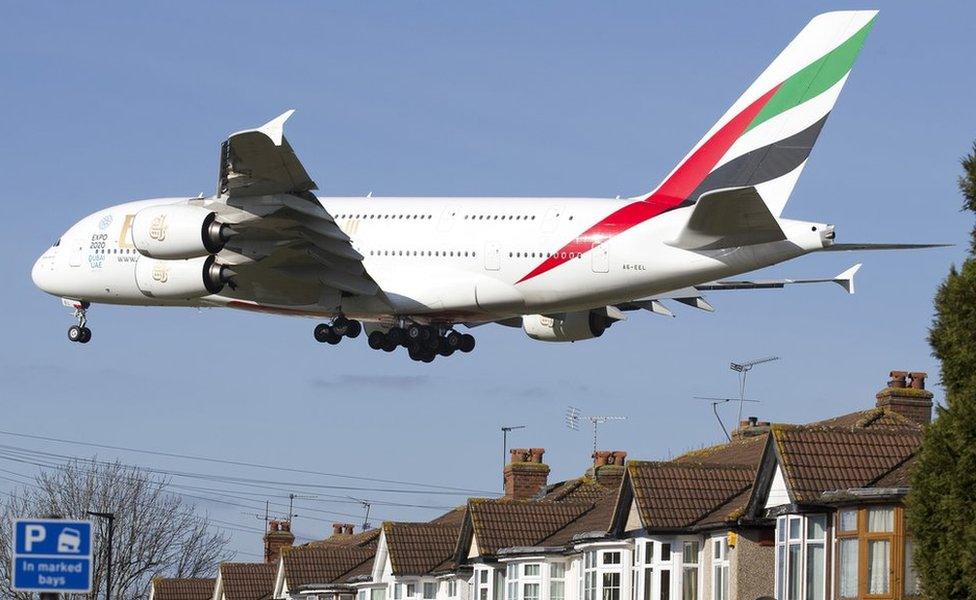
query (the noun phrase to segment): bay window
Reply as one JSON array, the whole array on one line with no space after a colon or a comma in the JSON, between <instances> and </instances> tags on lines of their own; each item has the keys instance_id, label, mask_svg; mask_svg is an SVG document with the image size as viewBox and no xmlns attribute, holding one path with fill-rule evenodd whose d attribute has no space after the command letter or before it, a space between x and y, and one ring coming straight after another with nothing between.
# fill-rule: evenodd
<instances>
[{"instance_id":1,"label":"bay window","mask_svg":"<svg viewBox=\"0 0 976 600\"><path fill-rule=\"evenodd\" d=\"M672 584L680 584L672 576L672 569L678 567L678 561L683 559L684 546L679 541L675 547L676 553L672 554L672 542L637 538L634 542L634 559L632 565L632 582L631 599L636 600L672 600ZM688 568L693 568L696 575L694 589L697 593L697 573L698 565L696 561L693 565L689 564ZM697 542L692 542L695 548L693 554L697 557Z\"/></svg>"},{"instance_id":2,"label":"bay window","mask_svg":"<svg viewBox=\"0 0 976 600\"><path fill-rule=\"evenodd\" d=\"M475 600L493 600L494 596L493 589L493 583L492 568L483 566L480 566L475 569L474 575L475 583Z\"/></svg>"},{"instance_id":3,"label":"bay window","mask_svg":"<svg viewBox=\"0 0 976 600\"><path fill-rule=\"evenodd\" d=\"M581 577L582 600L621 600L623 591L622 579L624 571L622 550L612 549L614 550L588 550L583 553L583 566Z\"/></svg>"},{"instance_id":4,"label":"bay window","mask_svg":"<svg viewBox=\"0 0 976 600\"><path fill-rule=\"evenodd\" d=\"M781 600L824 600L826 587L825 570L826 542L826 515L787 515L776 518L776 585L777 597Z\"/></svg>"},{"instance_id":5,"label":"bay window","mask_svg":"<svg viewBox=\"0 0 976 600\"><path fill-rule=\"evenodd\" d=\"M506 600L518 600L518 588L519 584L518 577L518 569L519 565L516 563L509 563L506 567Z\"/></svg>"},{"instance_id":6,"label":"bay window","mask_svg":"<svg viewBox=\"0 0 976 600\"><path fill-rule=\"evenodd\" d=\"M730 597L729 592L730 584L729 580L730 572L727 538L724 536L719 538L714 538L711 540L712 552L712 596L713 600L729 600Z\"/></svg>"},{"instance_id":7,"label":"bay window","mask_svg":"<svg viewBox=\"0 0 976 600\"><path fill-rule=\"evenodd\" d=\"M549 576L550 580L549 587L549 600L565 600L565 588L566 564L562 562L554 562L549 564Z\"/></svg>"},{"instance_id":8,"label":"bay window","mask_svg":"<svg viewBox=\"0 0 976 600\"><path fill-rule=\"evenodd\" d=\"M699 543L696 541L687 541L683 543L682 560L682 600L698 600L699 549Z\"/></svg>"},{"instance_id":9,"label":"bay window","mask_svg":"<svg viewBox=\"0 0 976 600\"><path fill-rule=\"evenodd\" d=\"M863 597L897 599L919 595L918 579L913 564L914 546L912 540L904 531L904 510L900 506L890 505L843 508L837 511L836 522L837 552L837 582L838 598L845 600Z\"/></svg>"},{"instance_id":10,"label":"bay window","mask_svg":"<svg viewBox=\"0 0 976 600\"><path fill-rule=\"evenodd\" d=\"M458 581L455 579L451 579L447 581L447 596L450 598L454 598L458 596Z\"/></svg>"},{"instance_id":11,"label":"bay window","mask_svg":"<svg viewBox=\"0 0 976 600\"><path fill-rule=\"evenodd\" d=\"M437 590L438 583L434 582L423 582L423 600L436 600Z\"/></svg>"}]
</instances>

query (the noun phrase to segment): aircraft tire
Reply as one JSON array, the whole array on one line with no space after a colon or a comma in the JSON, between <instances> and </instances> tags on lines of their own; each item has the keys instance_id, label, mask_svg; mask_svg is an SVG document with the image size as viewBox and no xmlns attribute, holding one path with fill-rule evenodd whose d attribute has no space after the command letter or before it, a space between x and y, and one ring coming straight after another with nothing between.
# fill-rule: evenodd
<instances>
[{"instance_id":1,"label":"aircraft tire","mask_svg":"<svg viewBox=\"0 0 976 600\"><path fill-rule=\"evenodd\" d=\"M369 347L375 350L381 350L385 344L387 337L387 335L380 331L372 331L368 336L367 340Z\"/></svg>"},{"instance_id":2,"label":"aircraft tire","mask_svg":"<svg viewBox=\"0 0 976 600\"><path fill-rule=\"evenodd\" d=\"M68 328L68 337L69 341L74 342L79 342L82 336L81 331L82 327L75 325Z\"/></svg>"},{"instance_id":3,"label":"aircraft tire","mask_svg":"<svg viewBox=\"0 0 976 600\"><path fill-rule=\"evenodd\" d=\"M86 327L81 327L81 336L78 341L83 344L87 344L92 338L92 333L90 329Z\"/></svg>"},{"instance_id":4,"label":"aircraft tire","mask_svg":"<svg viewBox=\"0 0 976 600\"><path fill-rule=\"evenodd\" d=\"M474 349L475 345L475 339L472 335L468 334L462 334L459 346L459 348L462 352L469 353Z\"/></svg>"},{"instance_id":5,"label":"aircraft tire","mask_svg":"<svg viewBox=\"0 0 976 600\"><path fill-rule=\"evenodd\" d=\"M351 339L358 337L362 331L362 326L360 322L355 320L350 320L345 335L345 336Z\"/></svg>"},{"instance_id":6,"label":"aircraft tire","mask_svg":"<svg viewBox=\"0 0 976 600\"><path fill-rule=\"evenodd\" d=\"M328 335L330 328L327 324L322 323L317 325L314 329L313 333L315 340L321 343L325 343L329 337Z\"/></svg>"}]
</instances>

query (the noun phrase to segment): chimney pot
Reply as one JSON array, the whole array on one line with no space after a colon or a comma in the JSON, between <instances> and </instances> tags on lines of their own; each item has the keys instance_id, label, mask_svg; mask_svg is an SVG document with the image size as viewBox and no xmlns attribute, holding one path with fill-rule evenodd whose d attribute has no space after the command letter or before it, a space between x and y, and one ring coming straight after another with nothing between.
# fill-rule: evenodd
<instances>
[{"instance_id":1,"label":"chimney pot","mask_svg":"<svg viewBox=\"0 0 976 600\"><path fill-rule=\"evenodd\" d=\"M265 562L272 563L277 561L286 548L290 548L294 543L294 536L290 531L290 522L275 519L268 522L268 530L263 537Z\"/></svg>"},{"instance_id":2,"label":"chimney pot","mask_svg":"<svg viewBox=\"0 0 976 600\"><path fill-rule=\"evenodd\" d=\"M914 389L925 390L925 380L927 377L927 372L912 372L909 374L910 378L910 387Z\"/></svg>"},{"instance_id":3,"label":"chimney pot","mask_svg":"<svg viewBox=\"0 0 976 600\"><path fill-rule=\"evenodd\" d=\"M619 450L614 451L597 451L592 454L593 465L589 473L599 484L612 489L617 488L623 475L624 471L623 467L626 460L627 452Z\"/></svg>"},{"instance_id":4,"label":"chimney pot","mask_svg":"<svg viewBox=\"0 0 976 600\"><path fill-rule=\"evenodd\" d=\"M343 528L343 533L347 535L352 535L354 532L354 525L352 524L346 524Z\"/></svg>"},{"instance_id":5,"label":"chimney pot","mask_svg":"<svg viewBox=\"0 0 976 600\"><path fill-rule=\"evenodd\" d=\"M748 417L748 420L749 426L756 426L758 423L758 418L754 416L750 416L752 417Z\"/></svg>"},{"instance_id":6,"label":"chimney pot","mask_svg":"<svg viewBox=\"0 0 976 600\"><path fill-rule=\"evenodd\" d=\"M344 525L341 523L333 523L332 526L332 534L333 536L342 535Z\"/></svg>"},{"instance_id":7,"label":"chimney pot","mask_svg":"<svg viewBox=\"0 0 976 600\"><path fill-rule=\"evenodd\" d=\"M890 371L890 380L888 383L888 387L901 389L906 387L906 379L909 374L907 371Z\"/></svg>"}]
</instances>

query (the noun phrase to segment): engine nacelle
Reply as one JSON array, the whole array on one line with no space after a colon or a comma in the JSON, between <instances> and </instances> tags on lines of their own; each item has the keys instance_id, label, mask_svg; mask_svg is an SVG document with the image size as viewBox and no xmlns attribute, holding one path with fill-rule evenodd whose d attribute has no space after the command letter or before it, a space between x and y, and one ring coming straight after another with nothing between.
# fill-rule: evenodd
<instances>
[{"instance_id":1,"label":"engine nacelle","mask_svg":"<svg viewBox=\"0 0 976 600\"><path fill-rule=\"evenodd\" d=\"M136 264L135 274L137 287L145 296L162 299L191 299L219 293L234 274L230 269L218 263L214 255L182 260L161 260L145 258L139 260Z\"/></svg>"},{"instance_id":2,"label":"engine nacelle","mask_svg":"<svg viewBox=\"0 0 976 600\"><path fill-rule=\"evenodd\" d=\"M132 223L132 241L137 250L145 256L161 259L184 259L200 257L220 251L233 232L228 226L217 221L215 213L202 207L189 205L165 205L148 207L136 213Z\"/></svg>"},{"instance_id":3,"label":"engine nacelle","mask_svg":"<svg viewBox=\"0 0 976 600\"><path fill-rule=\"evenodd\" d=\"M522 317L522 323L524 331L530 338L541 341L560 342L569 342L600 337L613 321L603 310L569 312L560 317L553 317L542 315L527 315Z\"/></svg>"}]
</instances>

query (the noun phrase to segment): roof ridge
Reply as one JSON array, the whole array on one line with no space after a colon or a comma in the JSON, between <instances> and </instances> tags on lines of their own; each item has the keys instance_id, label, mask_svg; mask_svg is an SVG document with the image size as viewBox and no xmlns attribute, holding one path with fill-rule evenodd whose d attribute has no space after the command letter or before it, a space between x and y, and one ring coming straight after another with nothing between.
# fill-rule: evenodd
<instances>
[{"instance_id":1,"label":"roof ridge","mask_svg":"<svg viewBox=\"0 0 976 600\"><path fill-rule=\"evenodd\" d=\"M647 466L674 468L695 468L718 469L755 470L755 467L749 465L733 463L726 463L702 461L688 461L684 462L664 461L642 461L638 460L627 463L632 467Z\"/></svg>"}]
</instances>

